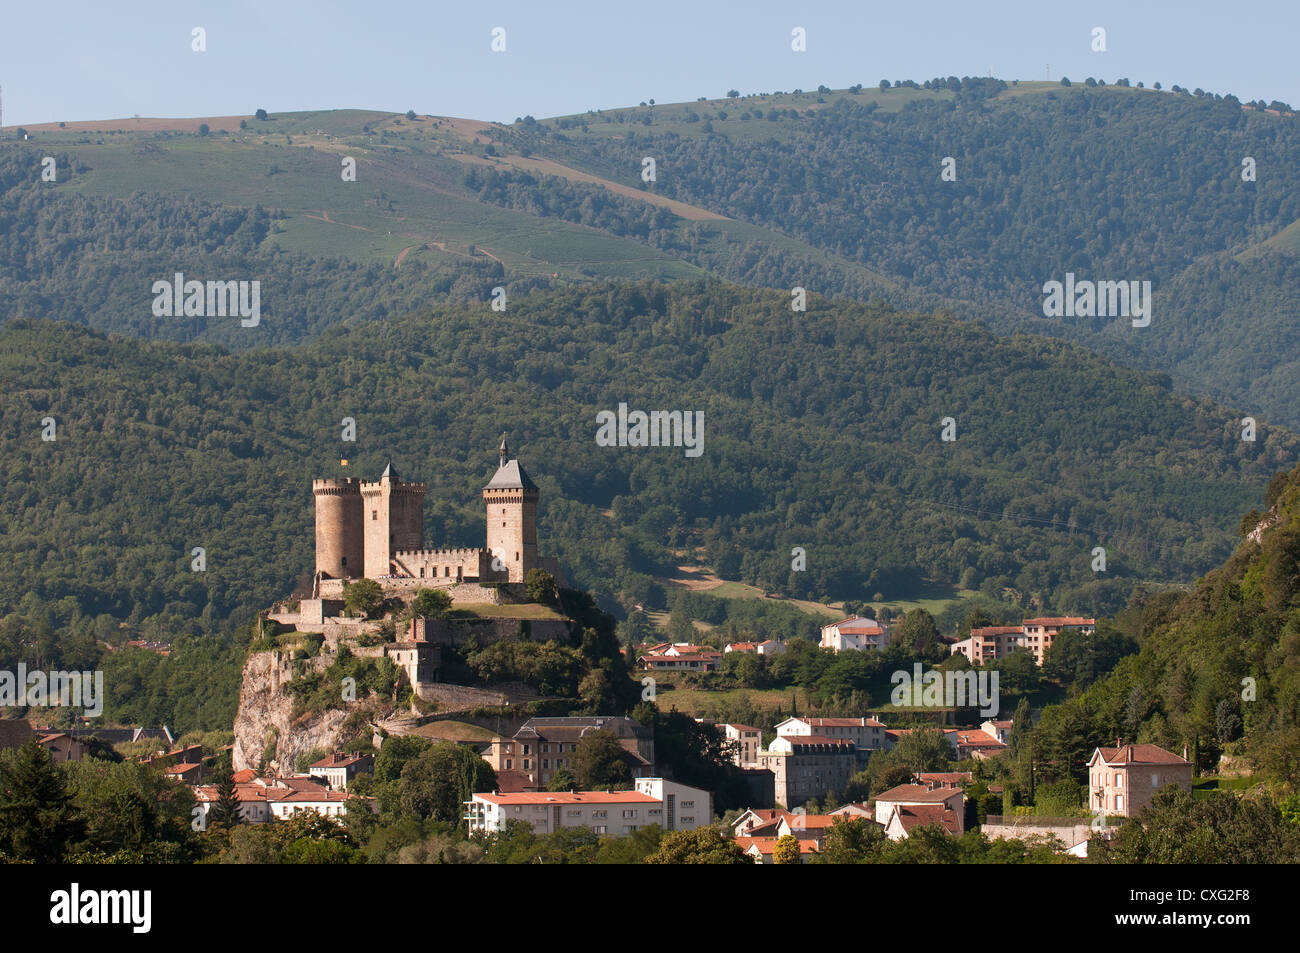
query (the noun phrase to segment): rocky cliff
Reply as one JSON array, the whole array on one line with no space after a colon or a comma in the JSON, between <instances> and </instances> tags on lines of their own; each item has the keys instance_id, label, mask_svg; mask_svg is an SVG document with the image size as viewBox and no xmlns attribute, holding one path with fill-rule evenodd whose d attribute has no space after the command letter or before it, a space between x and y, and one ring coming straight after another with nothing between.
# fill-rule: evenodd
<instances>
[{"instance_id":1,"label":"rocky cliff","mask_svg":"<svg viewBox=\"0 0 1300 953\"><path fill-rule=\"evenodd\" d=\"M235 770L262 767L263 753L270 753L268 769L286 774L293 773L299 755L317 749L332 751L338 746L340 728L350 712L334 709L302 718L296 724L292 719L294 699L287 686L296 674L322 670L332 661L327 656L291 661L292 652L276 650L251 653L244 665L238 710L234 725L233 766Z\"/></svg>"}]
</instances>

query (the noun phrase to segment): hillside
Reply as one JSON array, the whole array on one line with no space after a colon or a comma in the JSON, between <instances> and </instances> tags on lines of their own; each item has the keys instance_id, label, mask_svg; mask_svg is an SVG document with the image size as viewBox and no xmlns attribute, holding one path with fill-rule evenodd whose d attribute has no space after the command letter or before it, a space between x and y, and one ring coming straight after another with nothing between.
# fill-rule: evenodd
<instances>
[{"instance_id":1,"label":"hillside","mask_svg":"<svg viewBox=\"0 0 1300 953\"><path fill-rule=\"evenodd\" d=\"M1142 649L1073 701L1047 709L1032 735L1044 777L1086 777L1086 759L1096 745L1112 743L1115 737L1181 751L1185 744L1203 770L1218 769L1221 754L1254 768L1257 780L1294 785L1297 753L1300 749L1300 470L1279 474L1270 484L1265 500L1277 522L1263 530L1259 541L1244 540L1223 565L1208 573L1191 591L1177 598L1167 596L1134 606L1119 620L1142 639ZM1262 514L1252 511L1243 525L1256 526Z\"/></svg>"},{"instance_id":2,"label":"hillside","mask_svg":"<svg viewBox=\"0 0 1300 953\"><path fill-rule=\"evenodd\" d=\"M350 473L373 476L390 460L429 484L425 537L436 544L481 545L481 486L502 429L543 489L541 543L608 607L642 602L652 577L671 575L678 563L670 549L695 548L720 575L802 598L908 599L933 580L996 592L1013 587L1028 606L1093 611L1118 603L1138 579L1186 581L1224 558L1237 538L1237 522L1274 470L1295 461L1297 438L1274 428L1251 445L1238 439L1238 412L1170 393L1167 378L1125 370L1068 345L1022 336L1001 339L973 323L813 298L806 314L791 314L785 294L721 285L637 285L540 292L512 299L508 311L451 303L388 321L383 332L359 318L296 348L225 352L213 346L134 342L56 323L12 323L0 333L0 366L9 385L0 401L0 454L7 493L0 515L0 611L48 612L50 604L135 620L159 614L207 623L250 614L291 589L312 566L310 478L338 474L341 453L351 459ZM596 413L619 405L704 412L704 451L597 446ZM49 414L58 422L57 441L40 440L41 420ZM358 443L341 443L341 420L357 419ZM207 549L207 573L189 571L194 546ZM1092 548L1108 548L1107 572L1091 572ZM790 572L795 545L807 549L807 572ZM956 442L940 441L941 418L956 420Z\"/></svg>"}]
</instances>

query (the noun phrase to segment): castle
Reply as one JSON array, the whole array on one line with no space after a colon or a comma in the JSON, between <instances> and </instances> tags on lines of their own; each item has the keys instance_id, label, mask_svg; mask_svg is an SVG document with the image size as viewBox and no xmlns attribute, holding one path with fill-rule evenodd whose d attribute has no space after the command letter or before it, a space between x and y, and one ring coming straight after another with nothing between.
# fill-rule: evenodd
<instances>
[{"instance_id":1,"label":"castle","mask_svg":"<svg viewBox=\"0 0 1300 953\"><path fill-rule=\"evenodd\" d=\"M409 588L413 579L426 588L487 581L521 583L530 569L542 567L558 573L554 560L537 557L536 518L539 489L516 459L511 459L504 435L499 448L499 467L482 492L486 511L486 548L425 549L423 507L426 483L402 481L390 463L376 483L353 478L314 480L316 544L314 596L325 598L339 595L345 582L363 577L377 581L387 589Z\"/></svg>"}]
</instances>

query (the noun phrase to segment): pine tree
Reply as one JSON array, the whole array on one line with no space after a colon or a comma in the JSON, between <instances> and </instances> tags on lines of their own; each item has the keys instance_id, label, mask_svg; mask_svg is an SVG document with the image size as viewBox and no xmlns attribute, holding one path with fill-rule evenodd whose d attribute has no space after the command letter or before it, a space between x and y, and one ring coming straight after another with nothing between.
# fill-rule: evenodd
<instances>
[{"instance_id":1,"label":"pine tree","mask_svg":"<svg viewBox=\"0 0 1300 953\"><path fill-rule=\"evenodd\" d=\"M14 858L42 863L58 863L83 826L77 818L62 773L53 763L50 754L33 740L17 750L6 752L0 759L0 850Z\"/></svg>"}]
</instances>

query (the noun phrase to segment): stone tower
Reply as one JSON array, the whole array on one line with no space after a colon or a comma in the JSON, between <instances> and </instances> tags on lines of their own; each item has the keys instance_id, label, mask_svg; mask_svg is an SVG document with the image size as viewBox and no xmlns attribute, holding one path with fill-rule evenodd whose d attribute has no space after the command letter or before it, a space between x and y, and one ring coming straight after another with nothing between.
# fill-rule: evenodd
<instances>
[{"instance_id":1,"label":"stone tower","mask_svg":"<svg viewBox=\"0 0 1300 953\"><path fill-rule=\"evenodd\" d=\"M516 459L511 461L504 434L499 449L499 468L483 492L486 511L486 547L492 553L494 567L505 564L505 581L522 582L527 572L537 566L536 512L539 490Z\"/></svg>"},{"instance_id":2,"label":"stone tower","mask_svg":"<svg viewBox=\"0 0 1300 953\"><path fill-rule=\"evenodd\" d=\"M427 486L423 483L407 483L400 480L394 468L389 463L378 482L361 482L364 560L364 577L378 579L392 574L392 556L396 550L418 550L423 548L423 501Z\"/></svg>"},{"instance_id":3,"label":"stone tower","mask_svg":"<svg viewBox=\"0 0 1300 953\"><path fill-rule=\"evenodd\" d=\"M315 501L316 552L316 572L323 578L358 578L363 571L362 498L359 479L320 479L312 481Z\"/></svg>"}]
</instances>

